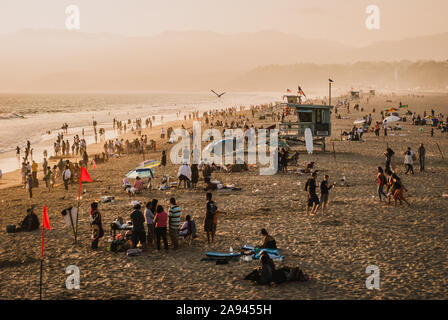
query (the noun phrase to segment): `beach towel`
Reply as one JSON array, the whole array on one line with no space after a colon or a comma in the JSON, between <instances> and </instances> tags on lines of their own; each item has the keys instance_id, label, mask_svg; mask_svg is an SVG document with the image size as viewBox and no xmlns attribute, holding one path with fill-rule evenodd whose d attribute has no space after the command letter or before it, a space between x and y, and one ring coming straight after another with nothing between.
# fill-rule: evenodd
<instances>
[{"instance_id":1,"label":"beach towel","mask_svg":"<svg viewBox=\"0 0 448 320\"><path fill-rule=\"evenodd\" d=\"M249 250L253 253L252 258L255 259L259 259L262 253L263 252L267 252L270 258L274 260L281 261L285 258L284 257L280 255L280 253L279 249L258 248L253 247L255 246L246 245L241 248L244 250Z\"/></svg>"}]
</instances>

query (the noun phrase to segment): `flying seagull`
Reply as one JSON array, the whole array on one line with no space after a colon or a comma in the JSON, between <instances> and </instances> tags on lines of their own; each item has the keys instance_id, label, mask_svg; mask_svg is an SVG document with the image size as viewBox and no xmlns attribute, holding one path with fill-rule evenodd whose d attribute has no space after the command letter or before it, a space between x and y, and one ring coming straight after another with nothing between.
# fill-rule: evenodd
<instances>
[{"instance_id":1,"label":"flying seagull","mask_svg":"<svg viewBox=\"0 0 448 320\"><path fill-rule=\"evenodd\" d=\"M213 92L218 98L222 98L220 97L226 93L227 92L224 92L220 94L217 93L213 90L210 91Z\"/></svg>"},{"instance_id":2,"label":"flying seagull","mask_svg":"<svg viewBox=\"0 0 448 320\"><path fill-rule=\"evenodd\" d=\"M335 82L331 79L329 79L330 82Z\"/></svg>"}]
</instances>

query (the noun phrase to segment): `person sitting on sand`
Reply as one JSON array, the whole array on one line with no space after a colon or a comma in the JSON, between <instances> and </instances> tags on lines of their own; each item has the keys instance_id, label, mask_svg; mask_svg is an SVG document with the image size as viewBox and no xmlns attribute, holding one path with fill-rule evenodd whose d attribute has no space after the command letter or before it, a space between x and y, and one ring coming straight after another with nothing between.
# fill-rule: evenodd
<instances>
[{"instance_id":1,"label":"person sitting on sand","mask_svg":"<svg viewBox=\"0 0 448 320\"><path fill-rule=\"evenodd\" d=\"M276 242L274 238L270 235L268 234L267 230L263 228L261 231L261 233L264 237L264 239L263 243L259 248L273 249L277 249Z\"/></svg>"},{"instance_id":2,"label":"person sitting on sand","mask_svg":"<svg viewBox=\"0 0 448 320\"><path fill-rule=\"evenodd\" d=\"M314 168L314 166L315 162L309 162L306 166L305 170L303 171L306 173L311 173L311 172Z\"/></svg>"},{"instance_id":3,"label":"person sitting on sand","mask_svg":"<svg viewBox=\"0 0 448 320\"><path fill-rule=\"evenodd\" d=\"M305 191L307 191L308 196L308 200L306 208L306 214L308 215L309 208L311 207L311 211L310 214L313 215L316 213L320 203L318 197L316 193L316 184L317 172L312 172L312 177L307 180L305 187Z\"/></svg>"},{"instance_id":4,"label":"person sitting on sand","mask_svg":"<svg viewBox=\"0 0 448 320\"><path fill-rule=\"evenodd\" d=\"M275 265L274 261L270 258L268 253L266 252L262 252L260 256L261 270L261 272L260 279L256 282L260 285L270 285L272 281L274 272L275 272Z\"/></svg>"},{"instance_id":5,"label":"person sitting on sand","mask_svg":"<svg viewBox=\"0 0 448 320\"><path fill-rule=\"evenodd\" d=\"M208 243L213 242L216 231L217 223L216 219L217 207L215 203L212 199L212 195L209 191L206 195L207 202L206 207L206 215L204 223L204 229L207 235L207 237Z\"/></svg>"},{"instance_id":6,"label":"person sitting on sand","mask_svg":"<svg viewBox=\"0 0 448 320\"><path fill-rule=\"evenodd\" d=\"M197 238L196 237L196 225L194 219L191 219L191 216L189 215L186 216L186 220L182 225L182 226L179 230L179 236L182 237L187 240L188 239L191 243L191 239Z\"/></svg>"},{"instance_id":7,"label":"person sitting on sand","mask_svg":"<svg viewBox=\"0 0 448 320\"><path fill-rule=\"evenodd\" d=\"M138 176L137 176L133 186L135 189L135 193L140 193L143 189L143 183L140 177Z\"/></svg>"},{"instance_id":8,"label":"person sitting on sand","mask_svg":"<svg viewBox=\"0 0 448 320\"><path fill-rule=\"evenodd\" d=\"M219 189L218 188L218 183L212 182L210 179L210 177L206 177L208 178L205 178L205 182L206 186L204 190L207 191L211 190L211 191Z\"/></svg>"}]
</instances>

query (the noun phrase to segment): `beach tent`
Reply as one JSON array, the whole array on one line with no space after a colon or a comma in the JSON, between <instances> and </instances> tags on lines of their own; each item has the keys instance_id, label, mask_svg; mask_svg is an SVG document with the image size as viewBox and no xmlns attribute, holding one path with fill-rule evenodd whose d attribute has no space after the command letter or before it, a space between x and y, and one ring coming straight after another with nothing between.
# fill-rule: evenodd
<instances>
[{"instance_id":1,"label":"beach tent","mask_svg":"<svg viewBox=\"0 0 448 320\"><path fill-rule=\"evenodd\" d=\"M142 178L151 177L151 171L154 176L154 170L150 168L137 168L133 170L126 174L126 177L131 179L135 179L138 177Z\"/></svg>"}]
</instances>

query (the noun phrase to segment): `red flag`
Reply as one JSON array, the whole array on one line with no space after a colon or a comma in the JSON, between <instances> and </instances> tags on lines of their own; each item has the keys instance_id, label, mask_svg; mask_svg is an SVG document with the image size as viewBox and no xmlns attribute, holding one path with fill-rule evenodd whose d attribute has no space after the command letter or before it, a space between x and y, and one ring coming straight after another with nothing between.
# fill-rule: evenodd
<instances>
[{"instance_id":1,"label":"red flag","mask_svg":"<svg viewBox=\"0 0 448 320\"><path fill-rule=\"evenodd\" d=\"M88 182L92 182L92 180L89 174L85 168L83 167L81 167L80 178L81 181Z\"/></svg>"},{"instance_id":2,"label":"red flag","mask_svg":"<svg viewBox=\"0 0 448 320\"><path fill-rule=\"evenodd\" d=\"M82 199L81 198L82 183L83 181L88 182L92 182L92 180L89 174L85 168L83 167L81 167L80 176L79 190L78 195L78 200Z\"/></svg>"},{"instance_id":3,"label":"red flag","mask_svg":"<svg viewBox=\"0 0 448 320\"><path fill-rule=\"evenodd\" d=\"M50 224L49 223L49 219L46 206L43 207L42 224L42 232L41 251L41 259L43 259L44 249L44 239L45 229L50 230L51 230Z\"/></svg>"},{"instance_id":4,"label":"red flag","mask_svg":"<svg viewBox=\"0 0 448 320\"><path fill-rule=\"evenodd\" d=\"M48 229L46 230L51 230L49 219L47 212L47 207L45 206L44 205L43 210L42 227Z\"/></svg>"}]
</instances>

